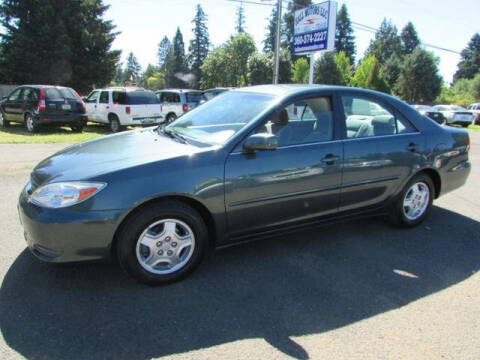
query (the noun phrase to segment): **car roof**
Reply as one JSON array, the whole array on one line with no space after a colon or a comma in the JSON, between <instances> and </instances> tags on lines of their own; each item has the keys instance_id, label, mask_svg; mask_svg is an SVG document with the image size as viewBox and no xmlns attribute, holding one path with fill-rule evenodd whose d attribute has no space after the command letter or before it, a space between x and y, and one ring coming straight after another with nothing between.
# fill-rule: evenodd
<instances>
[{"instance_id":1,"label":"car roof","mask_svg":"<svg viewBox=\"0 0 480 360\"><path fill-rule=\"evenodd\" d=\"M182 93L195 92L202 93L202 91L201 90L191 89L163 89L155 91L156 93L163 92L173 92Z\"/></svg>"},{"instance_id":2,"label":"car roof","mask_svg":"<svg viewBox=\"0 0 480 360\"><path fill-rule=\"evenodd\" d=\"M68 87L57 85L49 85L31 84L26 84L19 86L19 88L24 87L39 88L37 89L44 88L68 88Z\"/></svg>"},{"instance_id":3,"label":"car roof","mask_svg":"<svg viewBox=\"0 0 480 360\"><path fill-rule=\"evenodd\" d=\"M140 87L110 87L106 88L102 88L94 89L94 91L123 91L127 92L136 91L150 91L150 90Z\"/></svg>"}]
</instances>

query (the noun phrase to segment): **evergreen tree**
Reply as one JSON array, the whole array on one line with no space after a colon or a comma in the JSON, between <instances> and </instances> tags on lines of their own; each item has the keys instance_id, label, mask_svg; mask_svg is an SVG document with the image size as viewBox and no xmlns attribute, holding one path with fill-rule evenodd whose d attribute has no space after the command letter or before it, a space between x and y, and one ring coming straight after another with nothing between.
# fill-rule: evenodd
<instances>
[{"instance_id":1,"label":"evergreen tree","mask_svg":"<svg viewBox=\"0 0 480 360\"><path fill-rule=\"evenodd\" d=\"M140 79L141 73L141 67L137 59L133 53L134 52L130 52L127 58L127 61L125 69L123 74L124 76L125 81L129 82L133 82L137 83Z\"/></svg>"},{"instance_id":2,"label":"evergreen tree","mask_svg":"<svg viewBox=\"0 0 480 360\"><path fill-rule=\"evenodd\" d=\"M388 84L391 89L394 89L401 71L402 60L398 54L392 54L386 61L383 65L382 68L383 75Z\"/></svg>"},{"instance_id":3,"label":"evergreen tree","mask_svg":"<svg viewBox=\"0 0 480 360\"><path fill-rule=\"evenodd\" d=\"M147 80L152 77L155 76L158 71L157 67L151 64L148 64L146 69L141 75L141 81L140 79L139 85L143 87L148 88L148 84Z\"/></svg>"},{"instance_id":4,"label":"evergreen tree","mask_svg":"<svg viewBox=\"0 0 480 360\"><path fill-rule=\"evenodd\" d=\"M272 10L269 21L268 25L265 30L267 30L267 32L264 41L263 40L264 46L263 50L266 54L266 52L274 51L275 49L276 34L277 28L277 7L275 6Z\"/></svg>"},{"instance_id":5,"label":"evergreen tree","mask_svg":"<svg viewBox=\"0 0 480 360\"><path fill-rule=\"evenodd\" d=\"M380 64L374 55L368 55L361 61L359 65L356 69L352 81L353 85L357 87L376 90L388 93L389 92L389 88L387 83L383 76Z\"/></svg>"},{"instance_id":6,"label":"evergreen tree","mask_svg":"<svg viewBox=\"0 0 480 360\"><path fill-rule=\"evenodd\" d=\"M167 68L166 73L167 82L169 86L180 88L184 88L187 87L187 80L186 76L187 68L187 63L185 53L185 45L183 40L183 36L181 32L179 26L173 39L172 51L172 55L170 61L171 65Z\"/></svg>"},{"instance_id":7,"label":"evergreen tree","mask_svg":"<svg viewBox=\"0 0 480 360\"><path fill-rule=\"evenodd\" d=\"M194 28L192 29L194 36L190 42L189 49L189 54L188 58L191 71L195 77L195 82L197 85L201 78L201 66L204 60L208 54L210 44L208 30L206 22L207 20L207 15L203 11L199 3L197 6L197 11L195 17L192 22L194 24Z\"/></svg>"},{"instance_id":8,"label":"evergreen tree","mask_svg":"<svg viewBox=\"0 0 480 360\"><path fill-rule=\"evenodd\" d=\"M117 63L120 56L120 51L110 51L111 46L117 34L114 32L115 26L109 21L104 20L103 17L108 7L100 0L81 1L75 0L53 0L31 1L4 0L0 5L0 24L4 30L1 41L3 57L0 64L2 75L0 82L61 84L72 87L81 92L86 92L94 86L106 86L115 76Z\"/></svg>"},{"instance_id":9,"label":"evergreen tree","mask_svg":"<svg viewBox=\"0 0 480 360\"><path fill-rule=\"evenodd\" d=\"M389 58L394 54L400 54L402 50L401 38L398 34L397 27L391 23L393 22L384 19L381 24L380 29L376 32L375 37L371 42L369 47L367 50L367 55L374 55L377 60L382 64Z\"/></svg>"},{"instance_id":10,"label":"evergreen tree","mask_svg":"<svg viewBox=\"0 0 480 360\"><path fill-rule=\"evenodd\" d=\"M163 68L169 51L171 47L171 43L167 36L163 36L165 37L159 43L157 52L158 66L159 68Z\"/></svg>"},{"instance_id":11,"label":"evergreen tree","mask_svg":"<svg viewBox=\"0 0 480 360\"><path fill-rule=\"evenodd\" d=\"M351 64L355 64L355 57L356 51L355 38L354 33L349 15L345 4L343 4L339 11L337 16L337 20L335 40L335 51L343 51L349 59Z\"/></svg>"},{"instance_id":12,"label":"evergreen tree","mask_svg":"<svg viewBox=\"0 0 480 360\"><path fill-rule=\"evenodd\" d=\"M236 25L235 30L236 28L237 33L244 33L245 31L245 21L244 8L242 3L237 9L236 14L237 18Z\"/></svg>"},{"instance_id":13,"label":"evergreen tree","mask_svg":"<svg viewBox=\"0 0 480 360\"><path fill-rule=\"evenodd\" d=\"M458 69L454 76L454 81L464 78L469 79L473 78L476 74L480 72L480 33L476 33L471 39L468 45L461 53L461 59L458 65Z\"/></svg>"},{"instance_id":14,"label":"evergreen tree","mask_svg":"<svg viewBox=\"0 0 480 360\"><path fill-rule=\"evenodd\" d=\"M442 79L438 73L438 64L439 60L435 58L433 54L420 48L416 48L412 53L406 56L402 64L400 73L396 87L396 91L401 98L407 102L425 104L431 103L441 92Z\"/></svg>"},{"instance_id":15,"label":"evergreen tree","mask_svg":"<svg viewBox=\"0 0 480 360\"><path fill-rule=\"evenodd\" d=\"M402 30L400 35L402 44L402 53L406 55L412 53L420 44L420 40L418 36L418 34L412 22L408 22L407 24Z\"/></svg>"},{"instance_id":16,"label":"evergreen tree","mask_svg":"<svg viewBox=\"0 0 480 360\"><path fill-rule=\"evenodd\" d=\"M114 78L113 81L116 85L123 85L123 84L125 80L123 69L123 63L119 62L116 67L116 73Z\"/></svg>"},{"instance_id":17,"label":"evergreen tree","mask_svg":"<svg viewBox=\"0 0 480 360\"><path fill-rule=\"evenodd\" d=\"M291 54L293 54L293 50L294 48L293 44L294 26L294 21L295 11L309 6L312 4L312 0L293 0L288 3L287 10L283 18L285 25L286 45L289 49ZM294 57L297 58L299 57Z\"/></svg>"}]
</instances>

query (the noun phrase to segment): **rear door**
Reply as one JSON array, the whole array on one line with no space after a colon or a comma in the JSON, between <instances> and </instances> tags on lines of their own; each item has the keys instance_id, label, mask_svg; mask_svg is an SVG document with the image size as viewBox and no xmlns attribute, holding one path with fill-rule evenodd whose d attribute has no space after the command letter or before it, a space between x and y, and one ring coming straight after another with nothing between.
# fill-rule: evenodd
<instances>
[{"instance_id":1,"label":"rear door","mask_svg":"<svg viewBox=\"0 0 480 360\"><path fill-rule=\"evenodd\" d=\"M98 90L93 90L89 95L84 101L85 102L88 119L91 121L99 121L97 113L98 104L98 100L100 95L100 91Z\"/></svg>"},{"instance_id":2,"label":"rear door","mask_svg":"<svg viewBox=\"0 0 480 360\"><path fill-rule=\"evenodd\" d=\"M340 198L340 211L353 210L359 208L371 207L377 206L389 198L399 187L422 163L422 155L425 145L424 136L398 112L380 99L374 96L345 92L340 96L344 114L344 159L342 188Z\"/></svg>"},{"instance_id":3,"label":"rear door","mask_svg":"<svg viewBox=\"0 0 480 360\"><path fill-rule=\"evenodd\" d=\"M26 87L23 92L22 95L23 101L22 108L22 112L24 113L33 109L37 108L39 99L39 89L32 88L28 87Z\"/></svg>"},{"instance_id":4,"label":"rear door","mask_svg":"<svg viewBox=\"0 0 480 360\"><path fill-rule=\"evenodd\" d=\"M10 94L3 104L4 113L5 117L5 120L19 122L23 121L22 112L22 101L23 103L22 96L23 88L17 88Z\"/></svg>"}]
</instances>

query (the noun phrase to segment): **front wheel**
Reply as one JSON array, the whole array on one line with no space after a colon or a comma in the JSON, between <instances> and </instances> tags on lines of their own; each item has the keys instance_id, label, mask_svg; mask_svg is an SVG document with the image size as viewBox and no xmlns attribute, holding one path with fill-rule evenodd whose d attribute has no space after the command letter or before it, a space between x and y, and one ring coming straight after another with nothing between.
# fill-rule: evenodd
<instances>
[{"instance_id":1,"label":"front wheel","mask_svg":"<svg viewBox=\"0 0 480 360\"><path fill-rule=\"evenodd\" d=\"M146 208L142 209L129 218L122 226L117 238L117 257L121 266L126 272L137 280L150 285L156 285L165 284L177 281L186 276L199 265L207 248L208 234L204 221L196 210L180 202L174 201L167 201L158 203Z\"/></svg>"},{"instance_id":2,"label":"front wheel","mask_svg":"<svg viewBox=\"0 0 480 360\"><path fill-rule=\"evenodd\" d=\"M10 125L9 121L5 120L3 113L0 110L0 126L3 127L8 127Z\"/></svg>"},{"instance_id":3,"label":"front wheel","mask_svg":"<svg viewBox=\"0 0 480 360\"><path fill-rule=\"evenodd\" d=\"M403 227L413 227L421 223L428 215L431 209L434 196L435 196L433 183L430 177L425 174L419 174L409 181L397 198L393 205L392 209L389 215L389 220L393 225Z\"/></svg>"}]
</instances>

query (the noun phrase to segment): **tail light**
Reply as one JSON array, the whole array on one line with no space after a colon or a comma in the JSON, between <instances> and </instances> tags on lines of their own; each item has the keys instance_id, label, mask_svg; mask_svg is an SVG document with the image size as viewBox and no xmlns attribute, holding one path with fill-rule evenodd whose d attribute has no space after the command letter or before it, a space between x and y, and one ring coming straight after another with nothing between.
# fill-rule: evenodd
<instances>
[{"instance_id":1,"label":"tail light","mask_svg":"<svg viewBox=\"0 0 480 360\"><path fill-rule=\"evenodd\" d=\"M470 137L467 133L467 139L466 143L467 153L470 149Z\"/></svg>"},{"instance_id":2,"label":"tail light","mask_svg":"<svg viewBox=\"0 0 480 360\"><path fill-rule=\"evenodd\" d=\"M86 111L86 107L84 103L82 98L79 95L74 89L72 89L73 93L74 93L78 100L81 104L80 103L80 108L81 112L85 113Z\"/></svg>"},{"instance_id":3,"label":"tail light","mask_svg":"<svg viewBox=\"0 0 480 360\"><path fill-rule=\"evenodd\" d=\"M188 110L188 104L183 104L182 107L183 112L187 112Z\"/></svg>"},{"instance_id":4,"label":"tail light","mask_svg":"<svg viewBox=\"0 0 480 360\"><path fill-rule=\"evenodd\" d=\"M131 114L131 110L130 106L126 106L125 108L125 112L128 116L129 115Z\"/></svg>"},{"instance_id":5,"label":"tail light","mask_svg":"<svg viewBox=\"0 0 480 360\"><path fill-rule=\"evenodd\" d=\"M44 89L40 89L40 93L39 100L37 104L37 112L43 111L46 110L45 94Z\"/></svg>"}]
</instances>

